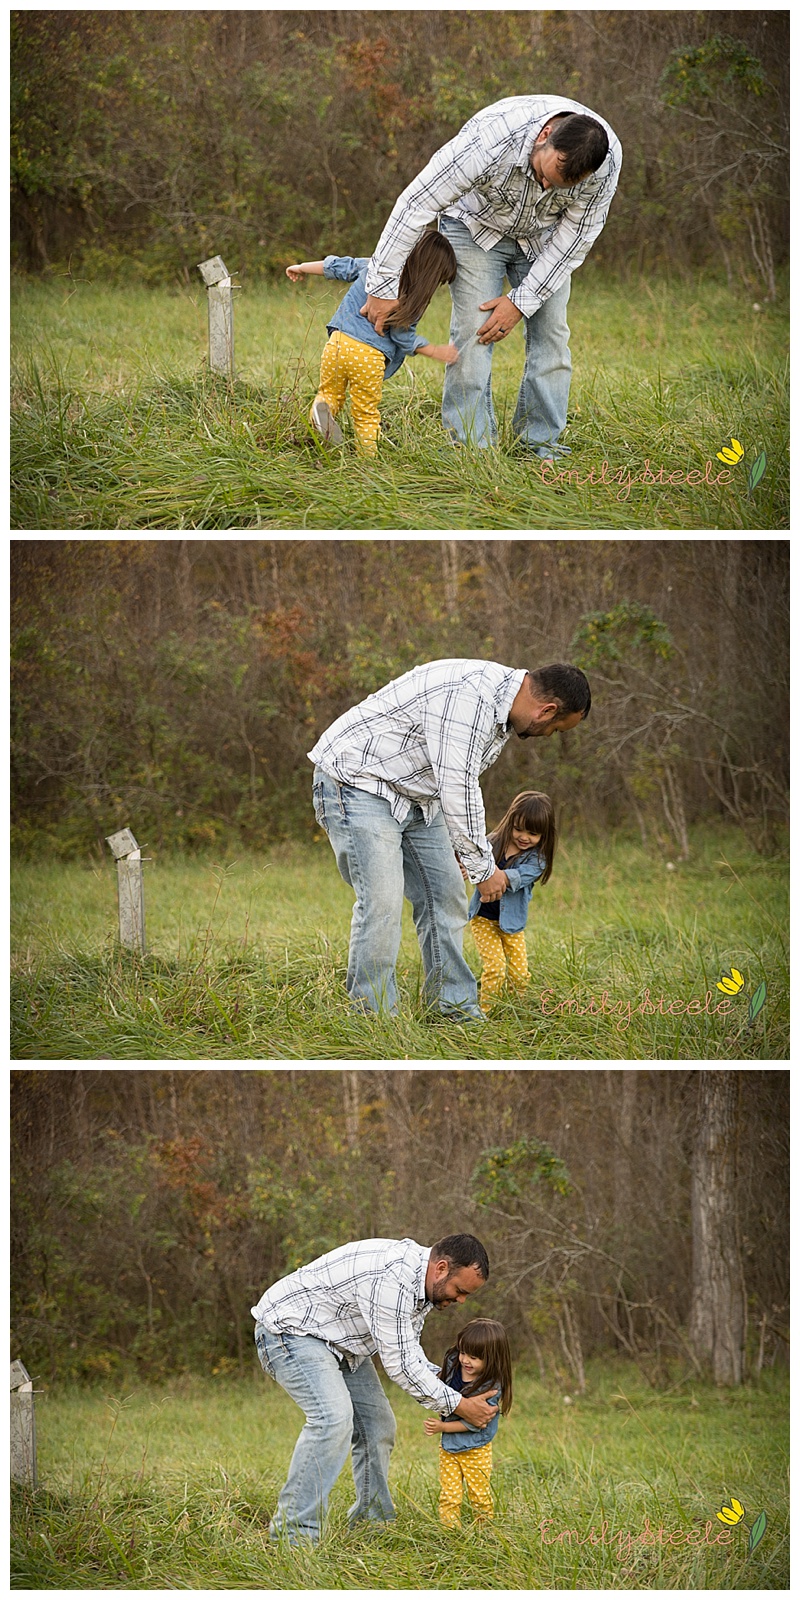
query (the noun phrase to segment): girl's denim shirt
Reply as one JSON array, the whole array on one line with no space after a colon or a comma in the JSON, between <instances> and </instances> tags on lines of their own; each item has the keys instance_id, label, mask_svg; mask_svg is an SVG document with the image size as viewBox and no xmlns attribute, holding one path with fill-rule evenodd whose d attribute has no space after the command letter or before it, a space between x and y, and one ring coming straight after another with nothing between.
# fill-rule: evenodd
<instances>
[{"instance_id":1,"label":"girl's denim shirt","mask_svg":"<svg viewBox=\"0 0 800 1600\"><path fill-rule=\"evenodd\" d=\"M416 324L407 329L392 326L380 335L366 317L359 314L367 299L366 272L370 258L360 258L325 256L323 263L324 277L352 283L352 287L342 301L327 326L329 334L339 330L361 343L373 346L383 353L388 363L383 377L388 378L396 373L407 355L412 355L429 341L416 333Z\"/></svg>"},{"instance_id":2,"label":"girl's denim shirt","mask_svg":"<svg viewBox=\"0 0 800 1600\"><path fill-rule=\"evenodd\" d=\"M532 848L514 858L513 863L503 868L509 880L509 886L500 899L499 925L502 931L509 933L522 931L526 924L530 899L535 883L545 871L546 862L536 849ZM479 886L475 890L470 901L468 914L470 919L479 913L481 906Z\"/></svg>"},{"instance_id":3,"label":"girl's denim shirt","mask_svg":"<svg viewBox=\"0 0 800 1600\"><path fill-rule=\"evenodd\" d=\"M446 1451L455 1452L477 1449L490 1442L497 1433L500 1413L499 1406L502 1392L499 1384L492 1385L489 1392L496 1393L496 1400L498 1408L496 1415L485 1428L479 1429L460 1418L454 1418L450 1420L463 1421L467 1432L463 1433L445 1433L440 1436L442 1446ZM457 1356L447 1366L444 1380L448 1386L460 1392L464 1388Z\"/></svg>"}]
</instances>

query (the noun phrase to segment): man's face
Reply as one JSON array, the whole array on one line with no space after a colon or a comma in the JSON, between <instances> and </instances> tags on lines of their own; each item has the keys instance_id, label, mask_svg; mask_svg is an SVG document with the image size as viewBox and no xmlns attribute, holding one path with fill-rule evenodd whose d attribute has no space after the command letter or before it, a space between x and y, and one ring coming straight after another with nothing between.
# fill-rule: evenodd
<instances>
[{"instance_id":1,"label":"man's face","mask_svg":"<svg viewBox=\"0 0 800 1600\"><path fill-rule=\"evenodd\" d=\"M555 702L545 702L538 700L529 688L529 680L526 679L514 700L509 715L509 723L520 738L545 737L575 728L583 720L581 712L563 713Z\"/></svg>"},{"instance_id":2,"label":"man's face","mask_svg":"<svg viewBox=\"0 0 800 1600\"><path fill-rule=\"evenodd\" d=\"M546 191L552 188L568 188L573 186L576 180L566 180L563 175L564 155L548 143L551 130L548 126L540 132L536 140L529 159L536 180L540 187Z\"/></svg>"},{"instance_id":3,"label":"man's face","mask_svg":"<svg viewBox=\"0 0 800 1600\"><path fill-rule=\"evenodd\" d=\"M473 1293L483 1285L484 1279L474 1266L451 1268L446 1261L432 1263L429 1268L426 1283L426 1294L436 1310L443 1311L454 1305L462 1304L469 1294Z\"/></svg>"}]
</instances>

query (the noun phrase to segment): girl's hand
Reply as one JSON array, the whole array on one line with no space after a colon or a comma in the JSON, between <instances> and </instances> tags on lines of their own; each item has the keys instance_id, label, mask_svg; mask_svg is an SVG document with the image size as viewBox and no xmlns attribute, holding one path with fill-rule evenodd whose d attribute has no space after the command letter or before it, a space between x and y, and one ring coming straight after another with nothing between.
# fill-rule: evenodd
<instances>
[{"instance_id":1,"label":"girl's hand","mask_svg":"<svg viewBox=\"0 0 800 1600\"><path fill-rule=\"evenodd\" d=\"M445 364L453 364L459 360L459 349L452 343L444 347L444 352L443 357Z\"/></svg>"},{"instance_id":2,"label":"girl's hand","mask_svg":"<svg viewBox=\"0 0 800 1600\"><path fill-rule=\"evenodd\" d=\"M297 264L293 264L286 267L286 274L292 282L300 281L305 275L303 267Z\"/></svg>"},{"instance_id":3,"label":"girl's hand","mask_svg":"<svg viewBox=\"0 0 800 1600\"><path fill-rule=\"evenodd\" d=\"M424 1421L424 1430L429 1437L440 1433L443 1431L441 1419L435 1418L426 1418Z\"/></svg>"}]
</instances>

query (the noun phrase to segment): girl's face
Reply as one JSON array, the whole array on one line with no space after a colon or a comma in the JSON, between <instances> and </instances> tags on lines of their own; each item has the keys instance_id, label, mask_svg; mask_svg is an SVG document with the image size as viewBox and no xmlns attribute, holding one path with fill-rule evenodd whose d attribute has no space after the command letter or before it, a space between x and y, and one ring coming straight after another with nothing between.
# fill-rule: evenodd
<instances>
[{"instance_id":1,"label":"girl's face","mask_svg":"<svg viewBox=\"0 0 800 1600\"><path fill-rule=\"evenodd\" d=\"M482 1375L485 1367L485 1360L460 1352L459 1357L462 1378L466 1384L472 1383Z\"/></svg>"},{"instance_id":2,"label":"girl's face","mask_svg":"<svg viewBox=\"0 0 800 1600\"><path fill-rule=\"evenodd\" d=\"M542 837L541 833L531 832L524 828L519 828L515 826L512 829L512 839L515 846L520 851L534 847L539 845Z\"/></svg>"}]
</instances>

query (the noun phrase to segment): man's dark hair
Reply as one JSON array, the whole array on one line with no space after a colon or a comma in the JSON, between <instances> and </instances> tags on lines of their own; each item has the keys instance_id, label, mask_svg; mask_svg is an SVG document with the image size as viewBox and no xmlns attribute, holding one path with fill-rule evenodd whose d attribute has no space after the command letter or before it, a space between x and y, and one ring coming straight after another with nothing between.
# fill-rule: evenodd
<instances>
[{"instance_id":1,"label":"man's dark hair","mask_svg":"<svg viewBox=\"0 0 800 1600\"><path fill-rule=\"evenodd\" d=\"M528 672L538 699L556 701L562 714L581 713L583 719L587 718L591 705L591 690L588 680L582 670L569 664L557 663Z\"/></svg>"},{"instance_id":2,"label":"man's dark hair","mask_svg":"<svg viewBox=\"0 0 800 1600\"><path fill-rule=\"evenodd\" d=\"M561 170L563 179L568 183L574 184L589 174L598 170L608 154L609 142L606 131L596 119L577 113L558 118L547 142L561 155Z\"/></svg>"},{"instance_id":3,"label":"man's dark hair","mask_svg":"<svg viewBox=\"0 0 800 1600\"><path fill-rule=\"evenodd\" d=\"M433 1261L446 1260L452 1269L474 1266L486 1282L489 1275L489 1264L487 1252L479 1240L470 1234L460 1233L445 1237L432 1247L431 1256Z\"/></svg>"}]
</instances>

